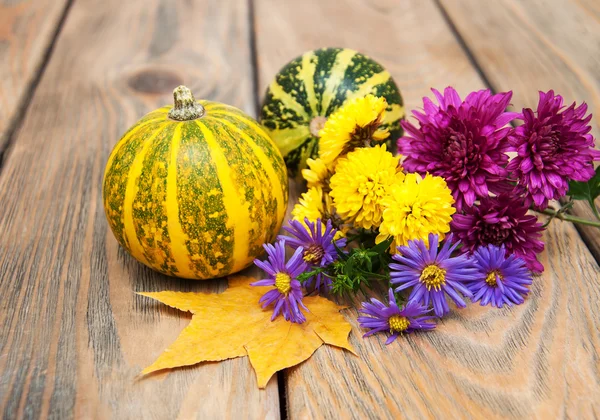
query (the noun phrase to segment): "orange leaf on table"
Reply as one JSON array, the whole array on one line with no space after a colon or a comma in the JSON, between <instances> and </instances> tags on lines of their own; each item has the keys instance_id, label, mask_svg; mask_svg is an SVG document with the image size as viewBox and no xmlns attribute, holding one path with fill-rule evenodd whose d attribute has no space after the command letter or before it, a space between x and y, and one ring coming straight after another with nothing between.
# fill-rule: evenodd
<instances>
[{"instance_id":1,"label":"orange leaf on table","mask_svg":"<svg viewBox=\"0 0 600 420\"><path fill-rule=\"evenodd\" d=\"M298 364L309 358L323 343L346 349L355 353L348 340L351 327L339 312L343 308L320 296L307 297L303 300L309 311L306 315L307 321L302 324L294 324L284 320L281 316L271 322L272 311L268 308L264 311L257 302L265 292L266 287L253 287L249 285L255 279L242 276L229 277L229 287L225 292L218 294L173 292L139 293L157 300L171 307L192 313L192 320L172 345L163 352L153 364L143 370L142 375L164 369L191 365L206 361L218 361L248 355L257 376L258 386L263 389L275 372Z\"/></svg>"}]
</instances>

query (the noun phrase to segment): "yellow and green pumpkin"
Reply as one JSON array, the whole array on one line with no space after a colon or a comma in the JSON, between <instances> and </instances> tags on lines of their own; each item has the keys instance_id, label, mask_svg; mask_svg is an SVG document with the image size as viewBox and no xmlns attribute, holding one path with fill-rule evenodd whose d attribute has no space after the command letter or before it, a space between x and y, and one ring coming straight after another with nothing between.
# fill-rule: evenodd
<instances>
[{"instance_id":1,"label":"yellow and green pumpkin","mask_svg":"<svg viewBox=\"0 0 600 420\"><path fill-rule=\"evenodd\" d=\"M282 156L273 142L257 122L235 107L208 101L195 101L188 88L181 86L174 90L175 106L165 106L146 115L131 128L115 146L109 158L104 175L103 198L106 216L117 241L137 260L164 274L191 279L207 279L228 275L246 267L263 252L262 243L274 241L284 219L288 197L287 171Z\"/></svg>"},{"instance_id":2,"label":"yellow and green pumpkin","mask_svg":"<svg viewBox=\"0 0 600 420\"><path fill-rule=\"evenodd\" d=\"M302 168L306 167L306 158L318 156L318 133L325 123L326 119L348 100L370 94L385 98L388 104L387 111L383 124L390 132L389 140L394 142L403 133L399 122L404 118L405 112L400 92L390 73L374 60L354 50L342 48L325 48L306 52L283 67L268 87L261 109L259 120L281 151L291 176L296 176Z\"/></svg>"}]
</instances>

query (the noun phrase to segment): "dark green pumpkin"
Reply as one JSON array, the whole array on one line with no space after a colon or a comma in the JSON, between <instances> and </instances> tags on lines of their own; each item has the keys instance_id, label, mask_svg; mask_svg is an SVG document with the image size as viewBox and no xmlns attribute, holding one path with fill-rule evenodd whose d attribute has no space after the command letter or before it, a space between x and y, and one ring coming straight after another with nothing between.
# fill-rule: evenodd
<instances>
[{"instance_id":1,"label":"dark green pumpkin","mask_svg":"<svg viewBox=\"0 0 600 420\"><path fill-rule=\"evenodd\" d=\"M374 60L353 50L341 48L327 48L307 52L285 65L268 87L260 113L260 122L280 149L291 175L296 176L302 168L306 167L306 158L318 156L318 132L328 117L350 99L369 94L385 98L389 104L383 126L390 130L390 141L394 142L402 133L400 123L405 114L402 97L397 86L387 70Z\"/></svg>"}]
</instances>

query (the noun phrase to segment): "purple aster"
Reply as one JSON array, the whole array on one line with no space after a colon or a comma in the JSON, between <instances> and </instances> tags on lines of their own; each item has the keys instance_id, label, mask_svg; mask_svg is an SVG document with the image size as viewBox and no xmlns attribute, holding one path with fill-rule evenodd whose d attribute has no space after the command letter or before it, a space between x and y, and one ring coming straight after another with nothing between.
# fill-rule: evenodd
<instances>
[{"instance_id":1,"label":"purple aster","mask_svg":"<svg viewBox=\"0 0 600 420\"><path fill-rule=\"evenodd\" d=\"M540 92L536 115L530 108L523 109L524 124L514 129L508 137L511 151L516 152L517 156L512 159L507 168L518 181L520 187L526 194L529 206L532 202L540 209L547 208L549 200L558 199L566 195L569 180L585 182L594 176L593 160L600 160L600 152L594 149L594 139L590 133L591 129L590 122L592 115L585 116L588 106L584 103L577 107L575 103L564 110L562 96L556 94L551 90L546 93Z\"/></svg>"},{"instance_id":2,"label":"purple aster","mask_svg":"<svg viewBox=\"0 0 600 420\"><path fill-rule=\"evenodd\" d=\"M464 283L470 280L476 272L467 256L463 255L451 257L452 253L461 242L452 245L452 235L449 235L438 253L438 235L429 234L429 250L423 240L412 240L405 246L398 247L399 253L392 256L398 263L390 263L391 275L391 283L397 285L396 292L412 287L409 301L421 302L427 307L432 303L436 316L441 317L449 312L449 307L445 297L446 293L453 300L458 307L467 307L460 293L468 297L473 295Z\"/></svg>"},{"instance_id":3,"label":"purple aster","mask_svg":"<svg viewBox=\"0 0 600 420\"><path fill-rule=\"evenodd\" d=\"M528 208L522 198L502 194L496 197L488 197L481 200L480 205L465 209L465 215L455 214L451 225L451 229L463 243L462 251L473 253L479 246L491 244L498 246L504 245L507 255L515 255L525 260L529 269L535 272L543 272L543 266L537 259L537 254L543 251L544 243L540 240L544 229L535 216L527 214Z\"/></svg>"},{"instance_id":4,"label":"purple aster","mask_svg":"<svg viewBox=\"0 0 600 420\"><path fill-rule=\"evenodd\" d=\"M508 188L506 166L508 159L506 152L509 146L506 137L511 129L505 126L520 114L504 111L512 98L512 92L493 94L488 89L470 93L463 102L453 87L446 87L443 97L439 91L432 89L440 105L436 105L428 98L423 98L424 112L412 111L419 124L419 128L407 121L403 121L402 126L408 134L398 140L398 152L406 157L402 165L410 172L417 172L423 175L427 173L443 177L446 181L456 201L456 207L459 212L466 206L472 206L478 197L487 197L490 191L496 193L504 191Z\"/></svg>"},{"instance_id":5,"label":"purple aster","mask_svg":"<svg viewBox=\"0 0 600 420\"><path fill-rule=\"evenodd\" d=\"M263 308L275 303L273 314L271 320L274 320L279 314L283 313L284 318L289 321L296 323L302 323L306 321L305 317L300 310L299 306L307 310L302 301L303 296L300 283L296 277L306 270L307 266L302 259L303 250L300 246L286 263L285 261L285 242L280 240L274 246L270 244L265 244L264 247L268 255L268 261L255 260L254 264L260 268L268 274L269 278L260 280L251 284L251 286L274 286L275 288L264 294L259 301Z\"/></svg>"},{"instance_id":6,"label":"purple aster","mask_svg":"<svg viewBox=\"0 0 600 420\"><path fill-rule=\"evenodd\" d=\"M389 306L372 297L369 302L363 302L360 313L367 315L358 317L358 321L361 327L371 329L363 335L366 337L372 335L378 332L389 331L392 335L387 339L386 344L391 344L401 333L410 333L417 330L431 330L435 328L435 323L429 322L425 322L435 318L426 314L431 311L416 301L409 301L401 310L396 303L393 290L389 288Z\"/></svg>"},{"instance_id":7,"label":"purple aster","mask_svg":"<svg viewBox=\"0 0 600 420\"><path fill-rule=\"evenodd\" d=\"M338 231L332 227L332 223L329 219L324 227L320 219L317 219L316 223L311 222L305 217L305 225L298 221L294 220L289 221L289 227L283 228L294 237L281 235L277 238L283 241L293 249L303 247L303 259L311 268L324 267L338 258L337 252L333 243L333 239ZM319 290L322 288L329 288L332 280L318 272L314 279L313 290ZM338 248L343 248L346 244L346 238L342 238L334 241Z\"/></svg>"},{"instance_id":8,"label":"purple aster","mask_svg":"<svg viewBox=\"0 0 600 420\"><path fill-rule=\"evenodd\" d=\"M513 303L518 305L524 302L524 297L530 290L525 286L532 285L531 274L523 260L514 255L505 256L505 248L492 245L479 247L474 253L472 261L478 272L474 279L468 286L474 296L470 299L474 302L480 301L482 306L490 303L494 306L500 308L505 304L511 307Z\"/></svg>"}]
</instances>

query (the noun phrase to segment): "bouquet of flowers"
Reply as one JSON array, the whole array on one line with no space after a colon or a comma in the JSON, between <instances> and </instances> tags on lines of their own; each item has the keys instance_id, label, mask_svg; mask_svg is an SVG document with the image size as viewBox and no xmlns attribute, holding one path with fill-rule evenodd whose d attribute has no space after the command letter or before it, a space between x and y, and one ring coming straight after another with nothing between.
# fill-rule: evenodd
<instances>
[{"instance_id":1,"label":"bouquet of flowers","mask_svg":"<svg viewBox=\"0 0 600 420\"><path fill-rule=\"evenodd\" d=\"M389 286L388 303L373 298L362 304L360 325L369 331L364 336L383 331L391 333L387 344L403 333L434 328L436 319L450 312L449 301L463 309L467 300L497 307L523 303L532 282L532 275L545 269L536 256L543 251L542 232L554 217L600 227L600 217L593 201L600 193L600 171L594 171L593 161L600 160L600 152L595 150L586 104L565 107L561 96L552 91L541 93L537 110L526 108L519 112L506 112L513 92L492 93L488 89L470 93L463 101L453 88L449 87L442 92L432 89L437 103L424 97L422 110L412 112L417 124L403 120L404 137L397 139L397 156L388 149L389 132L381 127L387 105L385 99L369 95L351 100L329 117L319 134L319 156L309 160L302 173L308 188L293 209L293 218L275 245L265 244L268 260L255 262L268 276L252 285L273 287L259 300L263 307L273 307L273 320L280 315L294 323L305 322L303 299L306 294L331 293L355 293L377 280ZM589 201L599 221L581 220L566 213L575 198ZM550 201L567 197L571 198L559 209L550 208ZM545 225L531 211L550 215ZM294 252L286 261L286 247Z\"/></svg>"}]
</instances>

